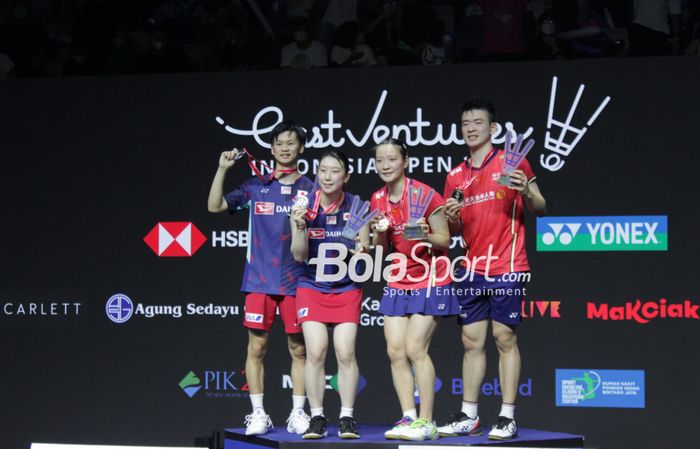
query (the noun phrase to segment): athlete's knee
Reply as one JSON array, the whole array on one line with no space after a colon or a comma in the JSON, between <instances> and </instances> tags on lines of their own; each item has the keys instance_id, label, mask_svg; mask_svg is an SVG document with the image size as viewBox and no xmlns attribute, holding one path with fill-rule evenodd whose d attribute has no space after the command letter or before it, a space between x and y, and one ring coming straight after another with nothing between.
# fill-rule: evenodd
<instances>
[{"instance_id":1,"label":"athlete's knee","mask_svg":"<svg viewBox=\"0 0 700 449\"><path fill-rule=\"evenodd\" d=\"M259 337L250 336L247 349L247 355L249 359L256 360L262 360L266 354L267 348L267 339Z\"/></svg>"},{"instance_id":2,"label":"athlete's knee","mask_svg":"<svg viewBox=\"0 0 700 449\"><path fill-rule=\"evenodd\" d=\"M293 359L297 359L302 360L306 358L306 347L303 340L292 340L291 338L288 344L290 354Z\"/></svg>"},{"instance_id":3,"label":"athlete's knee","mask_svg":"<svg viewBox=\"0 0 700 449\"><path fill-rule=\"evenodd\" d=\"M474 353L483 352L485 345L485 338L480 336L470 335L463 332L461 337L463 345L465 352Z\"/></svg>"},{"instance_id":4,"label":"athlete's knee","mask_svg":"<svg viewBox=\"0 0 700 449\"><path fill-rule=\"evenodd\" d=\"M393 345L389 344L391 345L387 345L387 354L389 359L391 363L395 363L405 361L407 358L406 350L405 347L397 345Z\"/></svg>"},{"instance_id":5,"label":"athlete's knee","mask_svg":"<svg viewBox=\"0 0 700 449\"><path fill-rule=\"evenodd\" d=\"M412 363L420 363L428 357L427 348L425 345L420 342L413 342L409 341L406 346L406 355Z\"/></svg>"},{"instance_id":6,"label":"athlete's knee","mask_svg":"<svg viewBox=\"0 0 700 449\"><path fill-rule=\"evenodd\" d=\"M355 363L356 357L354 348L349 346L345 347L341 346L336 348L335 352L338 365L341 365L346 367L351 365Z\"/></svg>"},{"instance_id":7,"label":"athlete's knee","mask_svg":"<svg viewBox=\"0 0 700 449\"><path fill-rule=\"evenodd\" d=\"M500 326L498 330L494 328L493 336L497 347L500 352L509 352L516 348L517 348L517 338L514 330L505 326Z\"/></svg>"}]
</instances>

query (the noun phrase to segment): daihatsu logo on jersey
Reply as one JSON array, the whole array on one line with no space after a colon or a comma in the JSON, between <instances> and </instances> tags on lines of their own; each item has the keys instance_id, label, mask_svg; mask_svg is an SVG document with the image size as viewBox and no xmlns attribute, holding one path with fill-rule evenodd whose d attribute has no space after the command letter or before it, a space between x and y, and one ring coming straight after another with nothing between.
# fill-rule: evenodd
<instances>
[{"instance_id":1,"label":"daihatsu logo on jersey","mask_svg":"<svg viewBox=\"0 0 700 449\"><path fill-rule=\"evenodd\" d=\"M144 242L160 257L190 257L202 246L207 239L192 222L160 222L143 238Z\"/></svg>"},{"instance_id":2,"label":"daihatsu logo on jersey","mask_svg":"<svg viewBox=\"0 0 700 449\"><path fill-rule=\"evenodd\" d=\"M275 211L275 204L272 202L255 202L254 207L255 205L254 214L259 215L274 215Z\"/></svg>"}]
</instances>

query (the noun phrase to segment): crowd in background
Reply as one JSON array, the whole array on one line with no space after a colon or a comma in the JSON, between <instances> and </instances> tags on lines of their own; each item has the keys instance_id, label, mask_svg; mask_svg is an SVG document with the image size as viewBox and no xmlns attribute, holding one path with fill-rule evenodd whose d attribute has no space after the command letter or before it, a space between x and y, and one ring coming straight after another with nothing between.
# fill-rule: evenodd
<instances>
[{"instance_id":1,"label":"crowd in background","mask_svg":"<svg viewBox=\"0 0 700 449\"><path fill-rule=\"evenodd\" d=\"M351 67L386 65L429 65L490 61L508 61L685 54L700 55L700 0L253 0L9 0L0 3L0 78L14 78L285 69L303 70L315 67Z\"/></svg>"}]
</instances>

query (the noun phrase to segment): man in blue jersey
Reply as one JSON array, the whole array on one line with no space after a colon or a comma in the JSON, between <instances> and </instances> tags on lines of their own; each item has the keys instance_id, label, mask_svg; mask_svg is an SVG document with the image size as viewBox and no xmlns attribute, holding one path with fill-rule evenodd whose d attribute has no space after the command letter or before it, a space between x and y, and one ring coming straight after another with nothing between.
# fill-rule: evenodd
<instances>
[{"instance_id":1,"label":"man in blue jersey","mask_svg":"<svg viewBox=\"0 0 700 449\"><path fill-rule=\"evenodd\" d=\"M295 294L298 278L303 270L303 264L295 261L290 251L291 233L288 215L295 198L309 194L313 188L313 183L297 171L297 162L306 141L306 133L301 127L291 122L281 122L271 131L271 152L276 162L274 172L266 177L261 174L242 183L237 189L224 195L224 181L229 170L242 155L237 149L223 152L209 193L208 208L210 212L235 212L242 209L250 209L249 231L250 237L241 291L246 292L244 325L248 330L249 340L247 349L246 372L253 412L245 418L247 435L264 435L273 424L263 407L264 373L263 360L268 346L269 332L279 309L288 337L288 345L292 360L291 374L293 385L293 406L287 422L287 430L291 433L303 434L308 426L309 418L304 411L305 394L304 383L305 346L300 326L296 324L296 313Z\"/></svg>"}]
</instances>

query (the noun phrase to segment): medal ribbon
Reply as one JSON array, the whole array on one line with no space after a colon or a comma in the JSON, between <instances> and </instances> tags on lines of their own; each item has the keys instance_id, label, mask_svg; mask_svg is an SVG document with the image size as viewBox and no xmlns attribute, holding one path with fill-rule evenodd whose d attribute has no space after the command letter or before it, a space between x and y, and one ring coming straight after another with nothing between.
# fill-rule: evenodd
<instances>
[{"instance_id":1,"label":"medal ribbon","mask_svg":"<svg viewBox=\"0 0 700 449\"><path fill-rule=\"evenodd\" d=\"M400 198L398 204L397 202L397 207L392 207L390 200L390 195L388 189L388 185L384 187L386 195L386 216L390 223L393 228L396 228L405 222L404 218L403 211L405 207L404 202L407 193L411 182L409 178L405 177ZM395 211L399 210L398 211L399 217L395 217Z\"/></svg>"},{"instance_id":2,"label":"medal ribbon","mask_svg":"<svg viewBox=\"0 0 700 449\"><path fill-rule=\"evenodd\" d=\"M258 178L264 182L269 183L274 178L276 173L287 174L293 173L298 171L297 168L283 169L274 169L264 162L256 158L245 148L243 148L243 152L247 158L248 165ZM269 177L265 177L262 173L253 162L254 161L258 162L262 166L266 168L271 172ZM243 156L241 155L239 158Z\"/></svg>"},{"instance_id":3,"label":"medal ribbon","mask_svg":"<svg viewBox=\"0 0 700 449\"><path fill-rule=\"evenodd\" d=\"M307 212L306 217L311 220L315 219L319 215L318 208L319 210L321 195L320 189L315 191L315 196L313 205L311 209L307 208ZM345 194L342 192L338 199L325 208L320 213L322 216L332 211L338 207L343 202Z\"/></svg>"}]
</instances>

